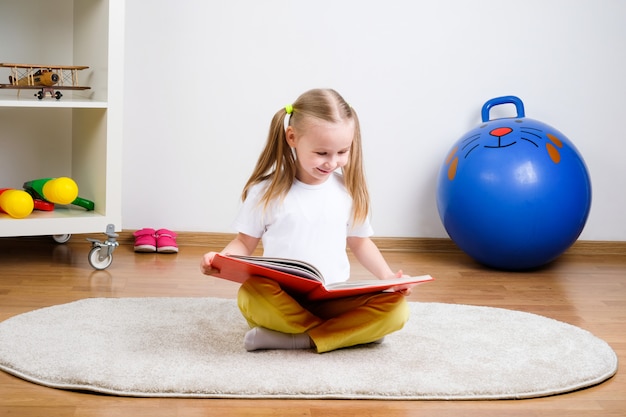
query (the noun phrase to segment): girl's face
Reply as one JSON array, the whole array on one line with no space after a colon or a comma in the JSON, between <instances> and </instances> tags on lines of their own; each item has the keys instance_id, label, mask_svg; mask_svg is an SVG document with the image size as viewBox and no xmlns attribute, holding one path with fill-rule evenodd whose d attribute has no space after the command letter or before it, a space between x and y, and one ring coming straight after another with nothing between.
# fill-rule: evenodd
<instances>
[{"instance_id":1,"label":"girl's face","mask_svg":"<svg viewBox=\"0 0 626 417\"><path fill-rule=\"evenodd\" d=\"M336 169L344 167L348 163L350 150L354 136L354 121L350 120L337 123L332 123L316 119L308 120L297 129L292 126L287 126L286 135L288 145L296 151L296 178L305 184L314 185L324 183Z\"/></svg>"}]
</instances>

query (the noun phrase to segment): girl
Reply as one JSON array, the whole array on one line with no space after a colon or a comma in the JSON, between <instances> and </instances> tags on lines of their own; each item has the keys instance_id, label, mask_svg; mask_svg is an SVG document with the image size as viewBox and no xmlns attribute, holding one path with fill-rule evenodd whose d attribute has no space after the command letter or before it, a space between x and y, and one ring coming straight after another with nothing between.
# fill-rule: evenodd
<instances>
[{"instance_id":1,"label":"girl","mask_svg":"<svg viewBox=\"0 0 626 417\"><path fill-rule=\"evenodd\" d=\"M329 89L314 89L304 93L292 104L278 111L273 117L266 145L242 194L243 205L234 223L239 235L222 250L224 254L251 255L261 239L265 256L301 259L317 266L329 283L349 280L350 267L346 249L346 244L360 263L380 280L402 276L402 272L394 273L370 238L373 232L368 219L369 197L363 171L360 128L356 113L336 91ZM254 276L241 285L238 295L238 306L251 327L244 337L244 345L247 350L313 348L319 353L356 345L380 341L386 335L402 328L408 318L408 308L404 297L411 289L399 287L397 291L311 302L289 295L273 280ZM203 256L201 268L205 274L210 274L214 251ZM285 117L289 123L285 129Z\"/></svg>"}]
</instances>

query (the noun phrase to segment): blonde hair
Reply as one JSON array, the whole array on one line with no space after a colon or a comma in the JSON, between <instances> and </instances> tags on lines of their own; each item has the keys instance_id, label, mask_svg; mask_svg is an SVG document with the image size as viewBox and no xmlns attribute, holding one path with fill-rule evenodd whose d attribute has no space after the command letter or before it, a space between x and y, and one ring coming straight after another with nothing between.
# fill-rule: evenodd
<instances>
[{"instance_id":1,"label":"blonde hair","mask_svg":"<svg viewBox=\"0 0 626 417\"><path fill-rule=\"evenodd\" d=\"M360 126L356 112L343 98L339 93L331 89L313 89L302 94L291 106L289 124L296 126L303 126L305 118L315 118L334 123L344 122L350 120L354 120L354 136L350 150L349 161L342 169L345 185L347 190L353 201L352 217L355 224L364 222L368 216L370 201L363 168ZM268 185L260 201L265 209L274 199L283 199L291 187L296 176L296 163L295 158L287 142L284 122L288 111L284 108L276 113L272 119L266 145L258 159L255 169L244 187L241 198L245 200L251 187L257 184L267 180Z\"/></svg>"}]
</instances>

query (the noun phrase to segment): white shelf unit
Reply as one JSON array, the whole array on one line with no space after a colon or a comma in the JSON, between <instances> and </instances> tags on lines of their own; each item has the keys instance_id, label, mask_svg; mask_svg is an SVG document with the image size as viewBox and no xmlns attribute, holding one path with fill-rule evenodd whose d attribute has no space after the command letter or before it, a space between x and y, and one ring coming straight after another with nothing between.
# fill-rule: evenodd
<instances>
[{"instance_id":1,"label":"white shelf unit","mask_svg":"<svg viewBox=\"0 0 626 417\"><path fill-rule=\"evenodd\" d=\"M79 72L79 84L92 87L82 91L62 91L63 97L59 100L49 97L40 100L33 96L35 90L0 89L0 188L22 189L23 183L32 179L67 176L75 180L79 188L79 196L95 202L95 211L88 211L76 206L58 206L52 212L36 211L24 219L14 219L4 213L0 214L0 237L15 236L50 235L104 232L108 224L114 224L117 231L121 231L121 174L123 119L124 0L21 0L0 2L0 62L51 65L85 65L90 67ZM1 83L8 83L9 68L0 68Z\"/></svg>"}]
</instances>

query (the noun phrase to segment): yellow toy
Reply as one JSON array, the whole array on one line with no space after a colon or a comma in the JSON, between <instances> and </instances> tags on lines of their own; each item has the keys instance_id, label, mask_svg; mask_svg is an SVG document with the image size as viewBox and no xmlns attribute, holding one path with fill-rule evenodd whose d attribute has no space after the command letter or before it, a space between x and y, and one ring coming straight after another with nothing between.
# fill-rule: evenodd
<instances>
[{"instance_id":1,"label":"yellow toy","mask_svg":"<svg viewBox=\"0 0 626 417\"><path fill-rule=\"evenodd\" d=\"M32 194L33 196L41 198L52 203L65 205L70 204L78 197L78 187L75 181L67 177L60 177L58 178L47 178L30 181L24 183L24 189Z\"/></svg>"},{"instance_id":2,"label":"yellow toy","mask_svg":"<svg viewBox=\"0 0 626 417\"><path fill-rule=\"evenodd\" d=\"M83 208L89 211L94 210L95 206L94 202L78 196L78 187L75 181L67 177L59 177L57 178L43 178L25 182L23 186L26 191L36 200L40 199L51 203L65 205L72 204Z\"/></svg>"},{"instance_id":3,"label":"yellow toy","mask_svg":"<svg viewBox=\"0 0 626 417\"><path fill-rule=\"evenodd\" d=\"M6 188L4 189L0 189L0 212L4 212L13 218L20 219L26 217L31 214L34 208L34 202L32 197L26 191Z\"/></svg>"}]
</instances>

